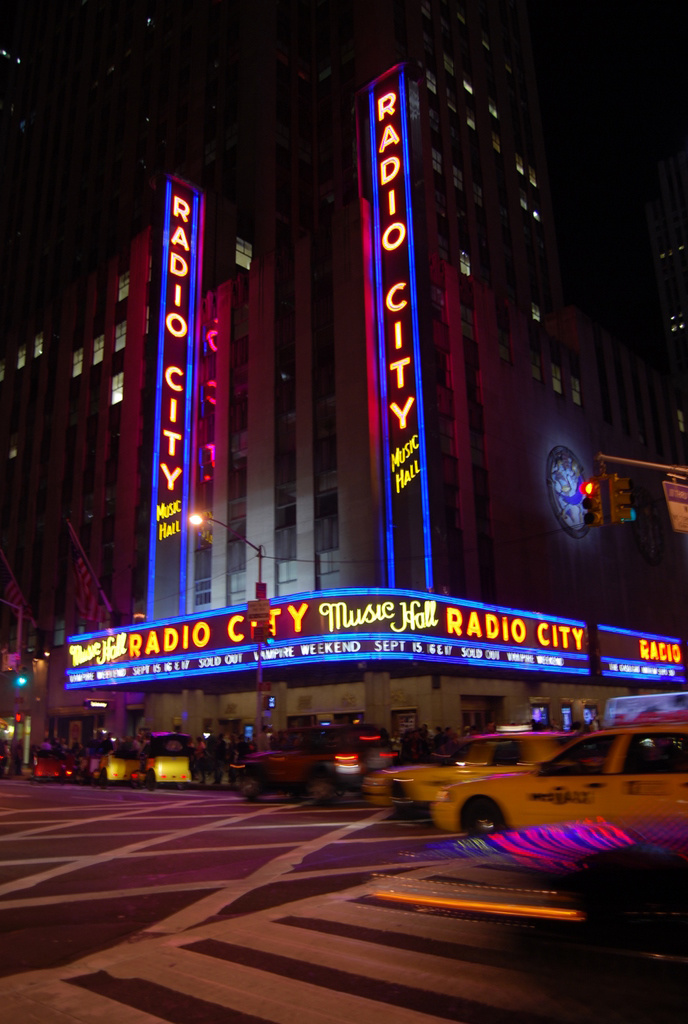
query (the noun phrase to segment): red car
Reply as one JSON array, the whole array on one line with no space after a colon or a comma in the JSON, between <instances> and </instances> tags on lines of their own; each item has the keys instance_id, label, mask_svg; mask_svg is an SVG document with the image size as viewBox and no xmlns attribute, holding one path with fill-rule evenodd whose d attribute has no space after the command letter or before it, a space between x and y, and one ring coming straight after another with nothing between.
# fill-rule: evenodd
<instances>
[{"instance_id":1,"label":"red car","mask_svg":"<svg viewBox=\"0 0 688 1024\"><path fill-rule=\"evenodd\" d=\"M72 781L76 780L76 767L74 755L68 752L64 753L53 750L37 750L33 758L33 778L39 780L56 779L61 782Z\"/></svg>"}]
</instances>

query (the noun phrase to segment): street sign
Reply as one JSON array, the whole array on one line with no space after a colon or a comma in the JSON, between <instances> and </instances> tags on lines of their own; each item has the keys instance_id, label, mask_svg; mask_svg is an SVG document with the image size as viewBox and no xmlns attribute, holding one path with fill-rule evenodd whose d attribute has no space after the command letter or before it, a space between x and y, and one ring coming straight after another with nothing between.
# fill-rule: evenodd
<instances>
[{"instance_id":1,"label":"street sign","mask_svg":"<svg viewBox=\"0 0 688 1024\"><path fill-rule=\"evenodd\" d=\"M248 617L258 625L269 623L270 617L270 603L268 599L261 600L249 601L247 603Z\"/></svg>"},{"instance_id":2,"label":"street sign","mask_svg":"<svg viewBox=\"0 0 688 1024\"><path fill-rule=\"evenodd\" d=\"M688 485L665 480L663 484L667 505L674 532L683 532L688 533Z\"/></svg>"},{"instance_id":3,"label":"street sign","mask_svg":"<svg viewBox=\"0 0 688 1024\"><path fill-rule=\"evenodd\" d=\"M264 600L267 596L267 583L263 582L257 581L255 587L257 600Z\"/></svg>"}]
</instances>

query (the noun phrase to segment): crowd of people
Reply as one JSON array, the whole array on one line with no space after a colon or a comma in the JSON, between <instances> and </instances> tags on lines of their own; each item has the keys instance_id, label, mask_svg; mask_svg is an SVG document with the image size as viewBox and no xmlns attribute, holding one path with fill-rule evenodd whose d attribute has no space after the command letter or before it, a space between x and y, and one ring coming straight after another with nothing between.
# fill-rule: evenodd
<instances>
[{"instance_id":1,"label":"crowd of people","mask_svg":"<svg viewBox=\"0 0 688 1024\"><path fill-rule=\"evenodd\" d=\"M246 756L257 751L284 749L287 738L286 730L273 731L270 726L264 725L257 737L248 739L245 734L206 734L185 739L188 752L190 772L193 779L204 785L209 779L219 785L226 777L231 787L236 783L236 766L241 764ZM476 725L467 727L462 734L450 726L436 726L433 733L426 724L407 729L399 736L390 737L385 729L381 730L381 743L395 752L395 763L402 764L427 763L437 756L451 756L466 736L480 733L492 733L496 731L495 721L487 721L480 731ZM130 736L120 741L115 739L111 733L101 734L85 744L76 742L69 746L66 741L46 737L42 744L31 747L31 758L37 750L50 750L59 757L72 756L76 765L86 767L88 762L115 749L140 754L143 768L150 744L150 731L141 728L136 736ZM22 775L23 743L17 738L10 742L0 737L0 775ZM597 728L599 723L595 720L582 728L579 722L572 723L571 736ZM543 729L542 723L532 722L533 729Z\"/></svg>"}]
</instances>

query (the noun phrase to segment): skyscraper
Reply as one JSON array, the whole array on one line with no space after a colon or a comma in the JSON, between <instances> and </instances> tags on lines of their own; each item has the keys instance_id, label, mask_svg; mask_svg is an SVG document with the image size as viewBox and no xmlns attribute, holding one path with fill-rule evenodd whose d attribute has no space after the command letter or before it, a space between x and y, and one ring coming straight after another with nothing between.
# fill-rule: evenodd
<instances>
[{"instance_id":1,"label":"skyscraper","mask_svg":"<svg viewBox=\"0 0 688 1024\"><path fill-rule=\"evenodd\" d=\"M553 219L524 2L517 0L193 0L172 4L154 0L34 2L20 8L4 130L8 154L0 217L1 256L0 449L7 461L0 514L1 542L52 649L46 701L59 719L65 668L77 669L65 639L97 624L78 620L65 519L73 524L110 606L109 627L175 619L163 641L149 637L151 655L184 632L181 619L258 599L257 580L276 599L348 588L400 589L599 620L614 598L624 622L650 601L626 587L619 597L607 577L593 591L583 582L600 548L582 524L578 486L611 423L596 390L601 356L612 344L571 318L545 321L562 303ZM162 714L162 691L203 693L205 684L163 667L157 686L122 688L130 725ZM658 380L633 391L637 410L651 407L654 445L676 444L677 425L657 415ZM220 719L221 696L241 686L218 671L211 684L216 703L194 697L194 726ZM325 675L338 685L376 673L362 657ZM426 682L400 687L396 704L415 706ZM327 699L340 713L362 702L342 691ZM234 697L223 704L226 720L246 717ZM439 681L441 665L403 671ZM188 529L192 509L206 515L200 532ZM164 354L174 337L189 342L184 353ZM554 494L564 475L573 489L564 502ZM287 715L315 707L301 694ZM382 715L393 705L388 677ZM626 355L617 357L618 381L626 371Z\"/></svg>"},{"instance_id":2,"label":"skyscraper","mask_svg":"<svg viewBox=\"0 0 688 1024\"><path fill-rule=\"evenodd\" d=\"M646 212L665 340L672 374L685 385L688 378L688 258L685 245L688 238L688 160L685 152L661 162L658 167L660 194L656 200L647 204Z\"/></svg>"}]
</instances>

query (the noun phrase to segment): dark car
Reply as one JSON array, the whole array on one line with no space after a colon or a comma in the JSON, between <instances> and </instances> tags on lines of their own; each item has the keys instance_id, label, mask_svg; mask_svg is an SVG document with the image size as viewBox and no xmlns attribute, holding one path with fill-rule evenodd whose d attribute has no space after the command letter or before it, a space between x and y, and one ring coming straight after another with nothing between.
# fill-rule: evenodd
<instances>
[{"instance_id":1,"label":"dark car","mask_svg":"<svg viewBox=\"0 0 688 1024\"><path fill-rule=\"evenodd\" d=\"M311 726L289 729L283 736L279 749L248 755L240 771L239 788L246 800L255 800L262 792L284 792L297 797L306 796L318 803L327 803L344 791L360 788L363 778L368 772L391 762L394 753L383 743L381 732L375 725L343 725Z\"/></svg>"}]
</instances>

